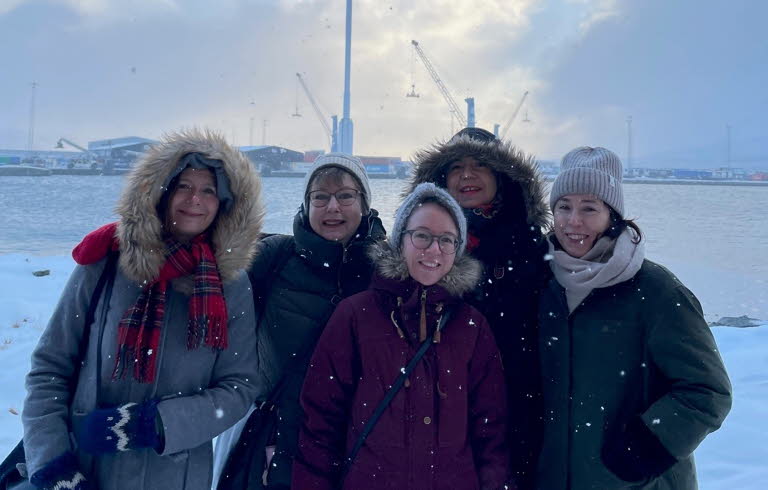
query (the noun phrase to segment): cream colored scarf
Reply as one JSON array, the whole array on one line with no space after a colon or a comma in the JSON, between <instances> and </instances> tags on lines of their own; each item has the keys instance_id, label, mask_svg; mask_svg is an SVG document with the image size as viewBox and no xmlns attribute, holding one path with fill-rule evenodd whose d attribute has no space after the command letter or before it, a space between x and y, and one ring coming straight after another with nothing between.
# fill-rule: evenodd
<instances>
[{"instance_id":1,"label":"cream colored scarf","mask_svg":"<svg viewBox=\"0 0 768 490\"><path fill-rule=\"evenodd\" d=\"M645 242L633 243L637 236L633 229L626 228L617 239L602 237L597 241L589 252L580 258L573 257L563 250L556 250L552 241L553 235L548 235L549 253L551 257L550 266L556 279L565 289L569 312L572 313L576 308L589 294L593 289L608 287L629 280L639 271L645 256Z\"/></svg>"}]
</instances>

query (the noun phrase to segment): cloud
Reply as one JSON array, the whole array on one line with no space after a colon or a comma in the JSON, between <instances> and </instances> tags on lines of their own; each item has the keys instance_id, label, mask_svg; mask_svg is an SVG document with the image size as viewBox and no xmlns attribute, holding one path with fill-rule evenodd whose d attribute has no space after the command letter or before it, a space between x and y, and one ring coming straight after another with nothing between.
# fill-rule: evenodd
<instances>
[{"instance_id":1,"label":"cloud","mask_svg":"<svg viewBox=\"0 0 768 490\"><path fill-rule=\"evenodd\" d=\"M507 121L526 89L531 92L509 135L526 150L553 160L575 145L599 143L621 151L626 145L626 115L634 115L637 155L658 155L673 150L682 153L720 136L726 118L734 127L734 153L768 154L758 134L764 128L766 69L754 60L768 59L768 42L758 21L768 8L750 3L719 6L647 0L641 4L611 0L484 1L450 0L353 1L352 102L356 153L407 157L426 144L449 137L453 129L448 106L409 43L418 40L461 109L467 96L475 97L478 124L489 129ZM296 81L295 72L301 72L327 118L342 111L345 5L340 0L228 0L214 3L202 0L57 0L0 2L0 55L11 68L0 81L0 146L24 147L28 121L30 81L39 81L36 133L41 147L51 146L60 135L82 142L126 135L153 137L180 126L207 125L222 131L237 144L261 143L266 120L266 142L300 150L328 147L325 132ZM420 98L405 98L413 82ZM521 121L528 110L532 123Z\"/></svg>"},{"instance_id":2,"label":"cloud","mask_svg":"<svg viewBox=\"0 0 768 490\"><path fill-rule=\"evenodd\" d=\"M0 16L6 13L11 11L24 2L26 0L0 0Z\"/></svg>"}]
</instances>

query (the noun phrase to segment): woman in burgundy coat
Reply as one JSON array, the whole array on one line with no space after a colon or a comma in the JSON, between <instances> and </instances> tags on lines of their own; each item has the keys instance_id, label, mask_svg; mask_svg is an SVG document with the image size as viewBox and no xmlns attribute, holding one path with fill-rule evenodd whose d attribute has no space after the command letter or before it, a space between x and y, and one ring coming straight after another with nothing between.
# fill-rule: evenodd
<instances>
[{"instance_id":1,"label":"woman in burgundy coat","mask_svg":"<svg viewBox=\"0 0 768 490\"><path fill-rule=\"evenodd\" d=\"M456 201L446 192L429 183L419 185L398 209L390 238L373 246L370 252L378 270L369 289L340 302L324 331L313 356L300 397L306 415L299 442L299 455L293 467L293 489L384 489L455 490L515 488L508 479L508 451L505 441L506 411L504 379L499 353L484 316L461 300L462 294L473 287L480 275L480 263L465 254L466 221ZM398 376L427 337L434 342L380 418L342 481L342 468L363 427ZM441 313L450 308L452 316L442 330L437 331Z\"/></svg>"}]
</instances>

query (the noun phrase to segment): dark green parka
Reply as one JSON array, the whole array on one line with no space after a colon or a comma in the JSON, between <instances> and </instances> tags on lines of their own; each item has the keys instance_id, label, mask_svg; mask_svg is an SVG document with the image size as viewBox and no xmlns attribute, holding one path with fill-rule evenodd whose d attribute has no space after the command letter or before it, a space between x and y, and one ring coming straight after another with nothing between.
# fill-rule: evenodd
<instances>
[{"instance_id":1,"label":"dark green parka","mask_svg":"<svg viewBox=\"0 0 768 490\"><path fill-rule=\"evenodd\" d=\"M553 278L542 294L540 305L540 349L545 415L543 450L539 461L538 486L541 490L590 489L610 490L619 488L687 490L697 488L693 452L706 435L720 427L731 406L731 386L714 340L697 299L674 275L660 265L647 260L632 279L610 287L596 289L569 315L564 288ZM620 435L629 422L638 416L676 463L658 478L629 482L621 480L606 467L600 455L604 445Z\"/></svg>"}]
</instances>

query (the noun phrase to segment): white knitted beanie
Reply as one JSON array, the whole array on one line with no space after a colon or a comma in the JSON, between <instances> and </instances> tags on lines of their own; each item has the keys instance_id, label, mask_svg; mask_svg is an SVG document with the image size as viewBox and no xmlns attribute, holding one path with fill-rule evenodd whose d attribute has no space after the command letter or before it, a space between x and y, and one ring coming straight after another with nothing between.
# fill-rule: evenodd
<instances>
[{"instance_id":1,"label":"white knitted beanie","mask_svg":"<svg viewBox=\"0 0 768 490\"><path fill-rule=\"evenodd\" d=\"M585 146L574 149L565 155L562 160L559 173L552 186L550 197L550 207L554 210L556 202L563 196L571 194L589 194L594 195L602 200L617 212L624 219L624 200L622 186L623 169L619 157L611 151L601 147L594 148Z\"/></svg>"},{"instance_id":2,"label":"white knitted beanie","mask_svg":"<svg viewBox=\"0 0 768 490\"><path fill-rule=\"evenodd\" d=\"M308 196L309 186L315 174L319 171L327 167L337 167L347 171L354 176L359 181L362 186L363 197L365 200L366 208L370 209L372 204L371 199L372 199L368 177L363 164L358 158L344 153L333 152L318 156L306 176L304 181L305 195L304 201L305 209L308 209Z\"/></svg>"}]
</instances>

